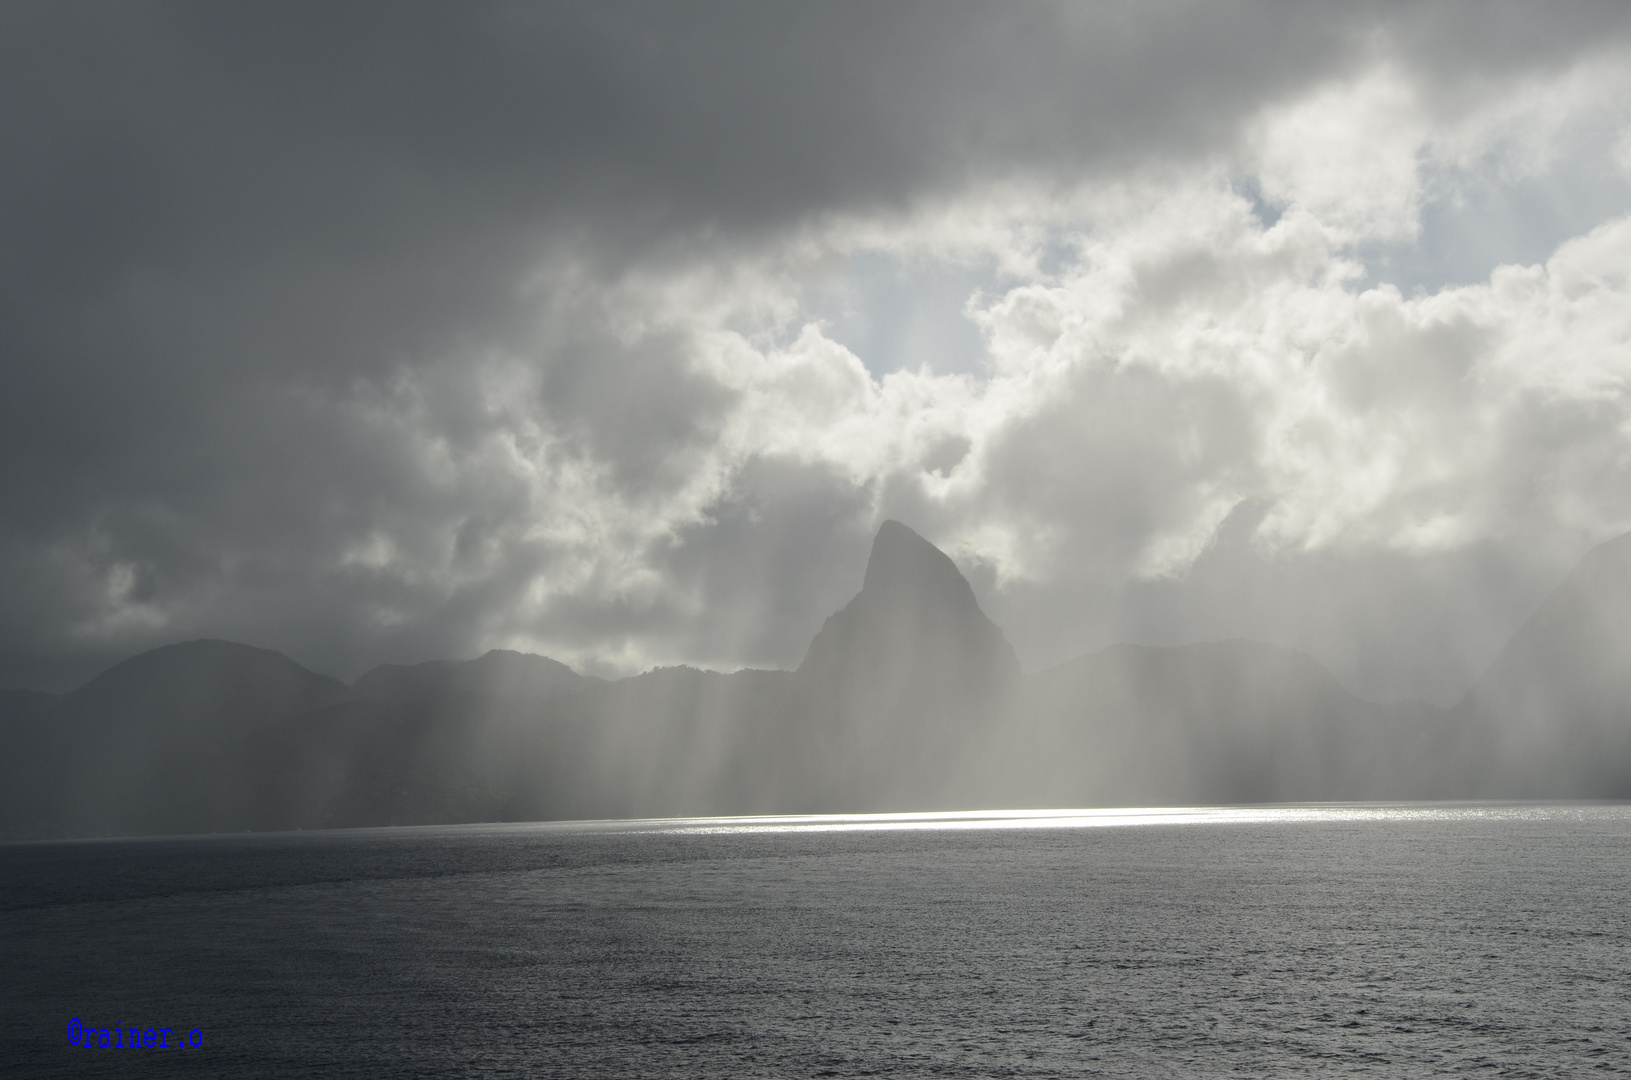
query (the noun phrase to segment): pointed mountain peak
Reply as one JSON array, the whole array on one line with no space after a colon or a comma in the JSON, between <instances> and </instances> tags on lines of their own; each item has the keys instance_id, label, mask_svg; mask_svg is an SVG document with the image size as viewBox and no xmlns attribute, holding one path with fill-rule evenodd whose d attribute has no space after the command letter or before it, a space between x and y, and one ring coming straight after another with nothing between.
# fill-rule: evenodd
<instances>
[{"instance_id":1,"label":"pointed mountain peak","mask_svg":"<svg viewBox=\"0 0 1631 1080\"><path fill-rule=\"evenodd\" d=\"M862 585L862 595L881 592L906 592L936 594L946 598L975 603L971 587L950 558L915 531L898 521L891 519L882 523L875 537Z\"/></svg>"},{"instance_id":2,"label":"pointed mountain peak","mask_svg":"<svg viewBox=\"0 0 1631 1080\"><path fill-rule=\"evenodd\" d=\"M948 556L903 523L886 520L876 535L860 593L845 608L830 618L812 643L800 670L807 673L823 670L831 674L856 667L894 670L903 677L927 677L953 685L965 676L986 680L1018 674L1018 663L1011 646L980 608L971 586Z\"/></svg>"}]
</instances>

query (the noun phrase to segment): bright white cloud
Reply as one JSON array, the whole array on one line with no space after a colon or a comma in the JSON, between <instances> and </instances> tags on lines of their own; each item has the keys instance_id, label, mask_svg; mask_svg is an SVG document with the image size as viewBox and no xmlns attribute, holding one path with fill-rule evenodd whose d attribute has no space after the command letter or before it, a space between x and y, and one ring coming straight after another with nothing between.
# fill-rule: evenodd
<instances>
[{"instance_id":1,"label":"bright white cloud","mask_svg":"<svg viewBox=\"0 0 1631 1080\"><path fill-rule=\"evenodd\" d=\"M665 560L747 503L777 496L751 484L802 484L858 514L862 532L880 515L908 515L995 583L1180 579L1238 504L1266 506L1254 540L1264 552L1444 551L1538 527L1593 539L1631 526L1631 219L1620 217L1562 245L1543 265L1495 267L1486 282L1408 295L1388 283L1367 287L1356 243L1409 241L1446 170L1494 183L1519 144L1533 148L1587 112L1601 120L1616 81L1598 61L1508 98L1452 110L1386 64L1282 102L1244 122L1239 159L1166 166L1065 188L1018 181L926 203L911 212L822 218L752 250L671 251L608 282L563 256L530 284L542 312L534 340L470 360L404 373L395 387L353 405L422 475L425 504L374 518L334 559L347 574L390 574L446 595L502 578L509 593L490 607L488 640L629 668L682 660L721 663L783 615L735 611L716 593L674 577ZM811 304L857 254L871 252L910 264L986 265L992 284L951 317L973 319L985 341L985 371L973 376L871 363L832 337ZM729 623L728 643L699 646L678 627L712 619ZM610 612L598 637L584 632L589 609Z\"/></svg>"},{"instance_id":2,"label":"bright white cloud","mask_svg":"<svg viewBox=\"0 0 1631 1080\"><path fill-rule=\"evenodd\" d=\"M1353 80L1328 85L1296 100L1267 110L1250 129L1248 166L1268 200L1310 213L1344 240L1410 238L1418 228L1421 197L1420 159L1430 130L1412 84L1402 73L1383 66Z\"/></svg>"}]
</instances>

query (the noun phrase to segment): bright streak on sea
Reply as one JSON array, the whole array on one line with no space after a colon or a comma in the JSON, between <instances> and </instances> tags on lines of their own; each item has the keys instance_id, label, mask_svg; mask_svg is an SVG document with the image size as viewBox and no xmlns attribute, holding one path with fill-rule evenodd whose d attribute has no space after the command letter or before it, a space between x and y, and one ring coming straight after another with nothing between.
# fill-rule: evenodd
<instances>
[{"instance_id":1,"label":"bright streak on sea","mask_svg":"<svg viewBox=\"0 0 1631 1080\"><path fill-rule=\"evenodd\" d=\"M409 827L391 832L437 833L530 831L678 835L1088 829L1191 825L1255 825L1343 823L1600 821L1631 818L1631 804L1562 804L1353 803L1307 805L1003 809L846 814L775 815L621 819L455 826Z\"/></svg>"}]
</instances>

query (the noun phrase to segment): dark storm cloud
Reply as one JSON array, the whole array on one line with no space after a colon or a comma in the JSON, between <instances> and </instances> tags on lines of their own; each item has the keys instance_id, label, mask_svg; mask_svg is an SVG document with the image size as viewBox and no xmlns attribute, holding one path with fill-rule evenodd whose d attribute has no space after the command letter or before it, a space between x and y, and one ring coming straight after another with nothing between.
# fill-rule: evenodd
<instances>
[{"instance_id":1,"label":"dark storm cloud","mask_svg":"<svg viewBox=\"0 0 1631 1080\"><path fill-rule=\"evenodd\" d=\"M1565 61L1626 17L1613 9L1437 9L1424 15L1366 8L869 4L246 5L13 3L0 17L0 643L0 682L64 681L78 654L88 669L110 654L196 632L270 643L342 675L373 660L460 652L516 625L495 609L557 566L559 552L521 526L540 497L492 462L509 436L459 357L529 355L538 377L523 390L567 459L635 498L664 489L716 427L730 394L686 372L677 343L624 341L604 324L548 325L543 353L531 272L567 260L592 294L634 263L751 245L818 214L897 208L992 177L1063 177L1201 157L1233 143L1241 117L1311 81L1352 69L1385 37L1454 89ZM693 526L659 562L702 589L723 587L702 548L736 551L744 494L721 494L716 526ZM353 554L381 529L446 571L433 577ZM767 575L823 549L789 524L785 547L757 557ZM811 479L812 503L782 504L789 523L856 498ZM792 634L779 622L743 659L787 658ZM774 604L826 603L831 584L813 580ZM562 641L579 598L539 618ZM717 657L752 621L692 653ZM846 563L854 563L865 529L854 524ZM585 646L602 641L584 613Z\"/></svg>"}]
</instances>

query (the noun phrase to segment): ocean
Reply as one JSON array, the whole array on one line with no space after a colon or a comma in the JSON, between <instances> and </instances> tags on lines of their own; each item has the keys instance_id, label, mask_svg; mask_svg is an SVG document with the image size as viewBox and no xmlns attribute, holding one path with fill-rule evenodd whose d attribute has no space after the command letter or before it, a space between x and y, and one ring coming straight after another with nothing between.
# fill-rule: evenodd
<instances>
[{"instance_id":1,"label":"ocean","mask_svg":"<svg viewBox=\"0 0 1631 1080\"><path fill-rule=\"evenodd\" d=\"M1433 1076L1549 1077L1631 1075L1631 807L1620 805L1330 807L683 820L20 844L0 846L0 1075L8 1077L1120 1077Z\"/></svg>"}]
</instances>

